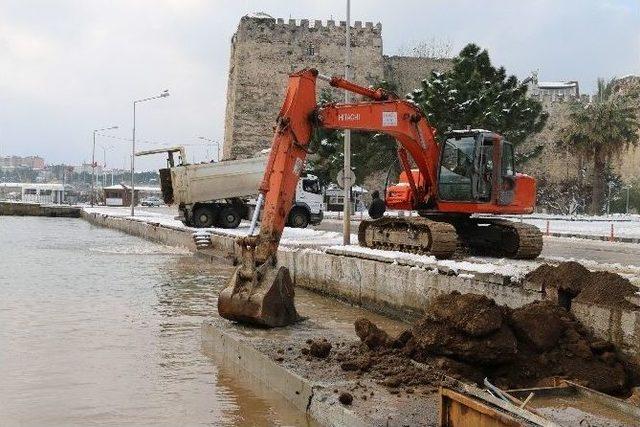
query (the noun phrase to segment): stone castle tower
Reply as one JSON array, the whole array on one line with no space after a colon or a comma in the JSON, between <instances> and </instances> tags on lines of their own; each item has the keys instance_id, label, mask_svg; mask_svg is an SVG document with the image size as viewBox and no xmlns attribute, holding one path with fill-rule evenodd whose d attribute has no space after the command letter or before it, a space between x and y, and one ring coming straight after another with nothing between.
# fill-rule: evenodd
<instances>
[{"instance_id":1,"label":"stone castle tower","mask_svg":"<svg viewBox=\"0 0 640 427\"><path fill-rule=\"evenodd\" d=\"M261 150L270 147L276 117L281 106L289 74L294 71L312 67L327 75L344 75L344 59L346 23L329 20L324 23L319 20L313 22L277 19L262 15L254 17L245 16L241 18L237 32L232 36L226 107L224 147L224 158L242 158L251 157ZM383 55L382 25L355 21L351 31L352 55L352 80L365 86L383 80L397 83L399 95L403 95L418 87L421 81L433 70L444 71L452 66L451 60Z\"/></svg>"}]
</instances>

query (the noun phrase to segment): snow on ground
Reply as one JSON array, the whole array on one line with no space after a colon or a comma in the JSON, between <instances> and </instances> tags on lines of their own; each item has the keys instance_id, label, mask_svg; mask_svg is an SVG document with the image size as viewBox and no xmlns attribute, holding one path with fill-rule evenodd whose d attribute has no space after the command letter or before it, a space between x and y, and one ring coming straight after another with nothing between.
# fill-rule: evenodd
<instances>
[{"instance_id":1,"label":"snow on ground","mask_svg":"<svg viewBox=\"0 0 640 427\"><path fill-rule=\"evenodd\" d=\"M201 233L206 232L219 235L239 237L248 235L249 229L249 222L243 221L239 227L235 229L214 228L198 229L185 226L181 221L174 219L175 215L172 211L162 210L137 208L134 219L141 221L155 223L176 228L190 230ZM309 228L303 229L285 227L281 240L281 244L289 246L328 246L341 244L343 240L342 233L330 231L326 231L314 230ZM117 217L130 218L130 207L109 207L101 206L92 208L87 206L83 208L86 212L102 214ZM351 242L357 242L357 235L353 234L351 237Z\"/></svg>"},{"instance_id":2,"label":"snow on ground","mask_svg":"<svg viewBox=\"0 0 640 427\"><path fill-rule=\"evenodd\" d=\"M141 221L148 222L158 223L162 225L179 228L189 229L191 228L185 226L181 221L174 219L175 214L167 214L166 212L158 210L157 212L151 211L150 209L136 208L134 219ZM85 206L83 208L84 212L101 214L116 217L124 217L131 218L130 211L130 207L97 206L93 207Z\"/></svg>"},{"instance_id":3,"label":"snow on ground","mask_svg":"<svg viewBox=\"0 0 640 427\"><path fill-rule=\"evenodd\" d=\"M636 216L629 216L628 218L612 217L578 217L574 218L568 217L562 218L556 217L546 218L540 217L522 216L522 221L536 226L546 233L548 221L550 233L568 233L582 235L605 236L610 236L611 228L613 224L614 232L614 236L619 237L640 238L640 219Z\"/></svg>"},{"instance_id":4,"label":"snow on ground","mask_svg":"<svg viewBox=\"0 0 640 427\"><path fill-rule=\"evenodd\" d=\"M334 253L359 254L378 259L411 264L427 268L447 268L461 274L472 273L480 273L502 275L518 280L545 261L554 263L571 260L578 261L590 269L612 271L636 280L640 280L640 267L615 263L600 263L592 260L578 259L567 257L548 257L535 260L518 260L483 257L467 257L462 260L438 260L432 256L366 248L357 245L357 235L351 235L352 245L342 246L342 232L291 228L285 227L281 241L282 246L312 248L327 250ZM185 226L178 220L174 219L175 213L172 209L137 208L135 218L137 220L188 230L199 233L208 233L227 236L248 236L249 223L245 221L236 229L226 229L218 228L198 229ZM592 233L608 229L611 219L593 221L587 218L572 219L557 216L550 218L552 231ZM92 208L87 206L82 208L87 212L102 214L118 217L130 217L130 208L101 206ZM640 216L630 216L624 221L615 221L615 227L626 227L625 232L640 237ZM546 219L525 215L522 220L546 228Z\"/></svg>"},{"instance_id":5,"label":"snow on ground","mask_svg":"<svg viewBox=\"0 0 640 427\"><path fill-rule=\"evenodd\" d=\"M355 245L345 246L337 245L326 248L326 250L335 253L341 253L353 255L363 254L378 259L383 259L397 263L408 263L425 268L444 269L449 269L457 273L472 273L495 274L510 277L513 281L517 281L524 277L528 272L537 267L541 263L534 261L525 261L506 259L471 257L466 258L463 260L438 260L434 256L413 254L397 251L382 250L362 247Z\"/></svg>"}]
</instances>

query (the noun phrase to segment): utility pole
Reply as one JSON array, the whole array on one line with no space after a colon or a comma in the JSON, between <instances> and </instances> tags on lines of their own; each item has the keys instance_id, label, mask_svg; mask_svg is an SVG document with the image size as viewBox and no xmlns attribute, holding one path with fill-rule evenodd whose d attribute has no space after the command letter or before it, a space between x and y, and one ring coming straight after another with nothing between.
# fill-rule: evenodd
<instances>
[{"instance_id":1,"label":"utility pole","mask_svg":"<svg viewBox=\"0 0 640 427\"><path fill-rule=\"evenodd\" d=\"M351 191L351 133L350 129L346 129L344 133L344 164L343 173L344 181L343 214L344 218L343 227L343 245L350 245ZM350 0L347 0L346 9L346 44L345 79L349 81L351 74L351 48L350 19ZM347 105L350 101L350 92L345 90L345 102Z\"/></svg>"},{"instance_id":2,"label":"utility pole","mask_svg":"<svg viewBox=\"0 0 640 427\"><path fill-rule=\"evenodd\" d=\"M96 133L98 132L107 130L118 129L118 126L106 127L108 128L97 129L93 130L93 137L92 156L92 160L91 167L92 171L91 186L91 193L90 204L93 208L95 201L95 170L96 164L95 159Z\"/></svg>"},{"instance_id":3,"label":"utility pole","mask_svg":"<svg viewBox=\"0 0 640 427\"><path fill-rule=\"evenodd\" d=\"M627 191L626 196L626 213L628 216L629 212L630 194L631 185L628 185L626 188Z\"/></svg>"},{"instance_id":4,"label":"utility pole","mask_svg":"<svg viewBox=\"0 0 640 427\"><path fill-rule=\"evenodd\" d=\"M165 90L159 95L138 100L133 102L133 124L131 164L131 216L133 217L135 214L135 181L134 177L135 171L135 154L136 132L136 104L139 103L157 99L164 98L169 96L168 90Z\"/></svg>"}]
</instances>

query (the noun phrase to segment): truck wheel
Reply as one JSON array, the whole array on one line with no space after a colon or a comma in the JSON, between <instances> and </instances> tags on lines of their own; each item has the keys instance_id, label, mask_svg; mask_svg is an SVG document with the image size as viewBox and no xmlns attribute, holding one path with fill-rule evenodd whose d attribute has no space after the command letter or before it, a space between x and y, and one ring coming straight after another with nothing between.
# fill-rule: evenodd
<instances>
[{"instance_id":1,"label":"truck wheel","mask_svg":"<svg viewBox=\"0 0 640 427\"><path fill-rule=\"evenodd\" d=\"M306 228L309 223L309 215L306 210L298 207L292 210L289 215L288 222L291 227L300 228Z\"/></svg>"},{"instance_id":2,"label":"truck wheel","mask_svg":"<svg viewBox=\"0 0 640 427\"><path fill-rule=\"evenodd\" d=\"M237 209L230 207L226 207L221 210L218 221L221 227L226 228L237 228L241 221L241 217Z\"/></svg>"},{"instance_id":3,"label":"truck wheel","mask_svg":"<svg viewBox=\"0 0 640 427\"><path fill-rule=\"evenodd\" d=\"M212 207L202 206L194 210L193 217L193 222L195 227L200 228L205 228L212 227L215 221L215 211Z\"/></svg>"}]
</instances>

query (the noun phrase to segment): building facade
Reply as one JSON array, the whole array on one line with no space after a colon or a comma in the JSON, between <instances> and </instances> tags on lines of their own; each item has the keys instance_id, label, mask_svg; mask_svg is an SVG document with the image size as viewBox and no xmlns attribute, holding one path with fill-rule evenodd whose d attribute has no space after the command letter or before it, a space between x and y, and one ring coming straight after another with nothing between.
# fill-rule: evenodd
<instances>
[{"instance_id":1,"label":"building facade","mask_svg":"<svg viewBox=\"0 0 640 427\"><path fill-rule=\"evenodd\" d=\"M245 16L241 18L237 31L232 37L228 80L223 157L227 159L252 157L258 152L270 146L276 118L283 100L289 73L305 68L315 68L325 75L344 75L344 65L346 22L297 20L276 19L263 14L256 16ZM395 56L384 56L383 51L382 24L356 21L351 29L352 65L351 80L363 85L369 85L385 80L396 83L401 96L420 86L420 82L433 70L443 71L452 67L452 60Z\"/></svg>"},{"instance_id":2,"label":"building facade","mask_svg":"<svg viewBox=\"0 0 640 427\"><path fill-rule=\"evenodd\" d=\"M0 158L0 167L9 169L18 168L28 168L37 170L41 170L45 168L45 163L44 159L38 156L29 156L25 157L15 156L4 156Z\"/></svg>"},{"instance_id":3,"label":"building facade","mask_svg":"<svg viewBox=\"0 0 640 427\"><path fill-rule=\"evenodd\" d=\"M544 143L543 153L537 158L527 163L525 171L539 177L543 177L552 183L556 183L574 178L579 175L586 176L590 173L590 162L575 153L559 148L556 143L559 138L559 130L568 124L572 103L577 101L586 104L592 100L589 95L580 93L577 81L540 82L537 78L535 73L524 81L528 86L528 94L542 102L545 111L550 115L545 128L539 133L531 137L532 143ZM637 145L628 147L624 154L611 160L613 169L624 181L629 182L638 178L638 168L640 164L640 141ZM623 94L635 96L640 100L640 76L626 76L615 81L614 90L617 94ZM637 113L640 120L640 106Z\"/></svg>"}]
</instances>

